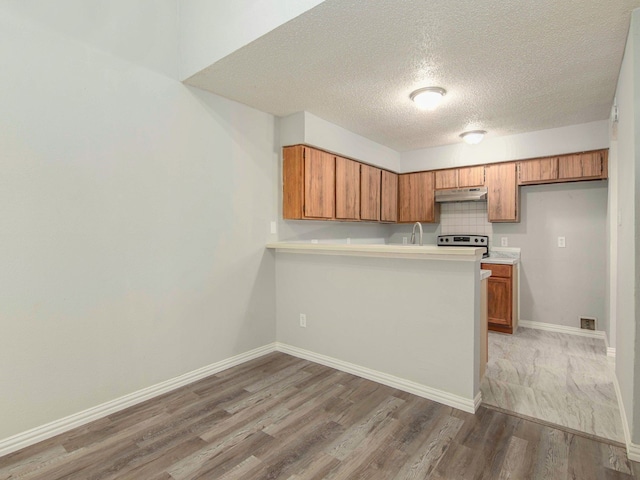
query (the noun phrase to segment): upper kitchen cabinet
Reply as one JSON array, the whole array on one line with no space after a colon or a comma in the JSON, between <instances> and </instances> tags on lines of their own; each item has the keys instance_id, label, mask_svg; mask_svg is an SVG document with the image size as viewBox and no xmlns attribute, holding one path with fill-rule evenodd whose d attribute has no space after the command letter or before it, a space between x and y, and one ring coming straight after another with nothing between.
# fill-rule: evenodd
<instances>
[{"instance_id":1,"label":"upper kitchen cabinet","mask_svg":"<svg viewBox=\"0 0 640 480\"><path fill-rule=\"evenodd\" d=\"M488 205L488 218L489 222L519 222L519 195L517 183L517 167L516 163L500 163L487 165L485 169Z\"/></svg>"},{"instance_id":2,"label":"upper kitchen cabinet","mask_svg":"<svg viewBox=\"0 0 640 480\"><path fill-rule=\"evenodd\" d=\"M383 222L398 222L398 175L389 171L383 170L381 174L381 197L380 220Z\"/></svg>"},{"instance_id":3,"label":"upper kitchen cabinet","mask_svg":"<svg viewBox=\"0 0 640 480\"><path fill-rule=\"evenodd\" d=\"M558 178L562 181L600 179L604 179L608 177L607 166L608 150L601 150L599 151L587 152L579 154L561 156L559 159Z\"/></svg>"},{"instance_id":4,"label":"upper kitchen cabinet","mask_svg":"<svg viewBox=\"0 0 640 480\"><path fill-rule=\"evenodd\" d=\"M360 170L361 164L352 160L340 157L335 157L335 218L342 220L360 220L360 197L361 183Z\"/></svg>"},{"instance_id":5,"label":"upper kitchen cabinet","mask_svg":"<svg viewBox=\"0 0 640 480\"><path fill-rule=\"evenodd\" d=\"M485 180L485 168L483 164L482 166L458 168L435 171L435 190L475 187L484 186Z\"/></svg>"},{"instance_id":6,"label":"upper kitchen cabinet","mask_svg":"<svg viewBox=\"0 0 640 480\"><path fill-rule=\"evenodd\" d=\"M381 215L381 176L382 170L378 168L362 164L360 167L360 220L380 221Z\"/></svg>"},{"instance_id":7,"label":"upper kitchen cabinet","mask_svg":"<svg viewBox=\"0 0 640 480\"><path fill-rule=\"evenodd\" d=\"M485 165L473 167L467 167L458 169L458 188L479 187L485 185Z\"/></svg>"},{"instance_id":8,"label":"upper kitchen cabinet","mask_svg":"<svg viewBox=\"0 0 640 480\"><path fill-rule=\"evenodd\" d=\"M604 179L608 177L607 166L608 149L588 152L528 160L518 162L518 184L523 185L568 182Z\"/></svg>"},{"instance_id":9,"label":"upper kitchen cabinet","mask_svg":"<svg viewBox=\"0 0 640 480\"><path fill-rule=\"evenodd\" d=\"M304 146L299 145L283 148L283 219L335 219L335 169L336 165L335 156L325 152Z\"/></svg>"},{"instance_id":10,"label":"upper kitchen cabinet","mask_svg":"<svg viewBox=\"0 0 640 480\"><path fill-rule=\"evenodd\" d=\"M518 162L518 184L521 185L530 184L545 183L548 181L558 179L558 157L549 157Z\"/></svg>"},{"instance_id":11,"label":"upper kitchen cabinet","mask_svg":"<svg viewBox=\"0 0 640 480\"><path fill-rule=\"evenodd\" d=\"M433 223L438 221L439 205L435 204L435 176L433 171L429 172L421 172L399 175L398 187L399 211L399 217L398 221L401 223L409 223L418 222Z\"/></svg>"},{"instance_id":12,"label":"upper kitchen cabinet","mask_svg":"<svg viewBox=\"0 0 640 480\"><path fill-rule=\"evenodd\" d=\"M435 171L435 190L446 189L454 189L458 187L458 173L457 169L448 169L444 170L439 170Z\"/></svg>"}]
</instances>

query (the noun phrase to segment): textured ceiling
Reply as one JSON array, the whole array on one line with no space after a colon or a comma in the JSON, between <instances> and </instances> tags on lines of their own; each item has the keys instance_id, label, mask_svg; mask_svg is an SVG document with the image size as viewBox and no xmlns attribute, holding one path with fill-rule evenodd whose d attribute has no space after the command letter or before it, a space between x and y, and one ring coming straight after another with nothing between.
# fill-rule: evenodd
<instances>
[{"instance_id":1,"label":"textured ceiling","mask_svg":"<svg viewBox=\"0 0 640 480\"><path fill-rule=\"evenodd\" d=\"M281 117L304 110L400 152L459 142L458 135L467 129L485 129L493 137L608 119L628 31L631 10L640 6L640 0L412 0L328 0L189 78L187 83ZM444 87L448 93L440 107L434 112L421 111L408 99L412 90L429 85Z\"/></svg>"}]
</instances>

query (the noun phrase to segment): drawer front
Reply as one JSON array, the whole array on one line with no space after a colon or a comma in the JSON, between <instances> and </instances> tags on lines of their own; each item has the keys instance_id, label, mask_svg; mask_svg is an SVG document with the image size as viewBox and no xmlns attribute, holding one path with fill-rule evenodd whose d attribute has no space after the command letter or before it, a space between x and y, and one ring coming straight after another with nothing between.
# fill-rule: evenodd
<instances>
[{"instance_id":1,"label":"drawer front","mask_svg":"<svg viewBox=\"0 0 640 480\"><path fill-rule=\"evenodd\" d=\"M491 270L493 277L512 278L512 271L513 267L512 265L494 264L486 263L482 263L480 268L487 270Z\"/></svg>"}]
</instances>

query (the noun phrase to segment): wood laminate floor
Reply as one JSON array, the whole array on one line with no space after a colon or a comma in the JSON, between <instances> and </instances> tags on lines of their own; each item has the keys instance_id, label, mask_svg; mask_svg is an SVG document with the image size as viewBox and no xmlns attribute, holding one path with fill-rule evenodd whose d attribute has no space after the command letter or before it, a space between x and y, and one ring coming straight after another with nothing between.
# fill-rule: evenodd
<instances>
[{"instance_id":1,"label":"wood laminate floor","mask_svg":"<svg viewBox=\"0 0 640 480\"><path fill-rule=\"evenodd\" d=\"M345 373L276 352L231 369L25 449L0 458L0 479L134 479L138 480L237 479L275 479L298 480L327 479L608 479L633 479L636 465L628 461L623 448L482 407L473 415Z\"/></svg>"}]
</instances>

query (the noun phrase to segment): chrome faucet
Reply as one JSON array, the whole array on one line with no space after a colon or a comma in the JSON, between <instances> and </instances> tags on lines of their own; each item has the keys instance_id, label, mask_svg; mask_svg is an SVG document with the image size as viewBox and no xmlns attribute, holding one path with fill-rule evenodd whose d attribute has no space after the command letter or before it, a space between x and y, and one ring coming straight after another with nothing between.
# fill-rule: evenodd
<instances>
[{"instance_id":1,"label":"chrome faucet","mask_svg":"<svg viewBox=\"0 0 640 480\"><path fill-rule=\"evenodd\" d=\"M411 243L415 245L415 235L416 225L419 229L419 245L423 247L423 230L422 226L420 222L416 222L413 227L411 238Z\"/></svg>"}]
</instances>

